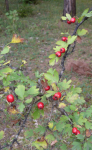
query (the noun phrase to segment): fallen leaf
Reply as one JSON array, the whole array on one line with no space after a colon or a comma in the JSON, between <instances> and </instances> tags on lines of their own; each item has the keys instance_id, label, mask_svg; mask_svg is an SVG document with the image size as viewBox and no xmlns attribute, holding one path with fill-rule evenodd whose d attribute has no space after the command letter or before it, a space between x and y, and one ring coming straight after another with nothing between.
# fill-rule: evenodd
<instances>
[{"instance_id":1,"label":"fallen leaf","mask_svg":"<svg viewBox=\"0 0 92 150\"><path fill-rule=\"evenodd\" d=\"M16 106L9 106L7 109L8 112L12 114L18 114L20 113L16 110Z\"/></svg>"},{"instance_id":2,"label":"fallen leaf","mask_svg":"<svg viewBox=\"0 0 92 150\"><path fill-rule=\"evenodd\" d=\"M62 101L65 97L64 95L60 100Z\"/></svg>"},{"instance_id":3,"label":"fallen leaf","mask_svg":"<svg viewBox=\"0 0 92 150\"><path fill-rule=\"evenodd\" d=\"M60 103L59 106L59 108L65 108L66 106L66 104L64 103Z\"/></svg>"},{"instance_id":4,"label":"fallen leaf","mask_svg":"<svg viewBox=\"0 0 92 150\"><path fill-rule=\"evenodd\" d=\"M51 146L55 145L55 144L59 141L55 140L51 142Z\"/></svg>"},{"instance_id":5,"label":"fallen leaf","mask_svg":"<svg viewBox=\"0 0 92 150\"><path fill-rule=\"evenodd\" d=\"M24 42L24 38L19 38L21 37L16 35L18 34L14 34L12 39L11 43L23 43Z\"/></svg>"},{"instance_id":6,"label":"fallen leaf","mask_svg":"<svg viewBox=\"0 0 92 150\"><path fill-rule=\"evenodd\" d=\"M77 36L76 42L77 41L79 43L81 43L82 40L80 36Z\"/></svg>"},{"instance_id":7,"label":"fallen leaf","mask_svg":"<svg viewBox=\"0 0 92 150\"><path fill-rule=\"evenodd\" d=\"M86 133L86 137L90 137L91 135L91 133L87 128Z\"/></svg>"},{"instance_id":8,"label":"fallen leaf","mask_svg":"<svg viewBox=\"0 0 92 150\"><path fill-rule=\"evenodd\" d=\"M17 120L12 121L12 126L16 125L18 122L20 125L20 121L22 120L19 119Z\"/></svg>"}]
</instances>

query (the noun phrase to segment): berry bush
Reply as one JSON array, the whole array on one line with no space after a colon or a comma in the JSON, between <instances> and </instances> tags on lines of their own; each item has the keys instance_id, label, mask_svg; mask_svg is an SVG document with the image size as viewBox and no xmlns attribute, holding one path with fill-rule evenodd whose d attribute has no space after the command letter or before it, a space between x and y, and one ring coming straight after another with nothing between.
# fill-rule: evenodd
<instances>
[{"instance_id":1,"label":"berry bush","mask_svg":"<svg viewBox=\"0 0 92 150\"><path fill-rule=\"evenodd\" d=\"M14 115L16 114L20 114L19 123L21 119L21 123L19 125L19 129L13 139L7 142L0 146L0 150L3 149L8 149L12 150L15 144L20 145L18 138L26 124L28 117L35 121L38 119L39 123L36 127L33 123L33 126L29 129L25 129L23 142L24 141L25 144L27 140L31 142L31 146L38 150L49 149L56 146L57 149L66 150L66 149L77 150L92 150L92 106L86 108L82 107L85 103L85 99L82 95L82 91L80 87L74 87L71 80L66 80L65 78L62 82L62 75L65 70L64 64L65 60L75 49L77 38L82 36L87 33L87 29L78 29L88 18L92 16L92 10L86 9L79 18L73 18L68 14L65 16L61 16L62 20L66 20L67 24L76 23L76 26L72 35L68 35L68 37L63 37L55 43L58 45L54 48L54 54L52 54L48 57L50 58L49 65L52 66L56 63L61 59L61 71L59 74L56 69L51 68L46 72L39 74L39 71L35 72L35 80L31 80L28 76L23 75L23 69L27 61L23 60L21 66L14 68L10 63L10 61L6 62L3 58L5 55L7 58L7 54L10 50L9 44L20 43L20 44L24 42L24 39L14 34L12 39L10 43L5 46L4 47L0 54L0 91L7 91L1 95L1 99L4 103L8 103L9 107L8 108L8 112ZM2 141L5 135L5 131L1 130L0 133L0 140ZM48 114L45 113L46 109L49 109Z\"/></svg>"}]
</instances>

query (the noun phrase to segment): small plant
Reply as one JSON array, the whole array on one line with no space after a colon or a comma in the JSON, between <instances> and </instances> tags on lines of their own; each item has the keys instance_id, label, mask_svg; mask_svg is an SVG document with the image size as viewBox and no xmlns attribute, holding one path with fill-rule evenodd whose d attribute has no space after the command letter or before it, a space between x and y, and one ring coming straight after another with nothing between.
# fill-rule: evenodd
<instances>
[{"instance_id":1,"label":"small plant","mask_svg":"<svg viewBox=\"0 0 92 150\"><path fill-rule=\"evenodd\" d=\"M17 10L12 10L14 11L10 11L8 14L8 12L5 14L8 20L9 20L9 24L6 28L9 34L10 32L15 33L17 30L17 22L19 19L18 15Z\"/></svg>"},{"instance_id":2,"label":"small plant","mask_svg":"<svg viewBox=\"0 0 92 150\"><path fill-rule=\"evenodd\" d=\"M19 17L25 17L33 15L33 10L31 5L24 5L26 4L22 5L18 10L18 13Z\"/></svg>"}]
</instances>

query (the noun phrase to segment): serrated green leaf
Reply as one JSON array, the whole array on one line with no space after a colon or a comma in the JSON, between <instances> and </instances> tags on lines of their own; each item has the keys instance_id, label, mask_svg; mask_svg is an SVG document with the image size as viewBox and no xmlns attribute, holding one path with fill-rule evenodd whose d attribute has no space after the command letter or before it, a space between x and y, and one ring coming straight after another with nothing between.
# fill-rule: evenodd
<instances>
[{"instance_id":1,"label":"serrated green leaf","mask_svg":"<svg viewBox=\"0 0 92 150\"><path fill-rule=\"evenodd\" d=\"M38 108L36 108L32 115L34 119L35 120L40 118L40 112Z\"/></svg>"},{"instance_id":2,"label":"serrated green leaf","mask_svg":"<svg viewBox=\"0 0 92 150\"><path fill-rule=\"evenodd\" d=\"M79 95L77 94L73 94L72 92L68 92L66 98L66 99L69 103L73 103L77 100Z\"/></svg>"},{"instance_id":3,"label":"serrated green leaf","mask_svg":"<svg viewBox=\"0 0 92 150\"><path fill-rule=\"evenodd\" d=\"M60 50L60 48L64 47L63 48L67 48L67 43L63 41L58 41L56 42L57 45L60 45L60 46L56 46L56 48L54 48L55 51L59 51ZM61 47L60 46L61 46Z\"/></svg>"},{"instance_id":4,"label":"serrated green leaf","mask_svg":"<svg viewBox=\"0 0 92 150\"><path fill-rule=\"evenodd\" d=\"M77 138L78 139L82 141L84 140L84 136L80 134L76 135Z\"/></svg>"},{"instance_id":5,"label":"serrated green leaf","mask_svg":"<svg viewBox=\"0 0 92 150\"><path fill-rule=\"evenodd\" d=\"M55 58L51 58L53 59L49 60L49 65L52 66L55 64Z\"/></svg>"},{"instance_id":6,"label":"serrated green leaf","mask_svg":"<svg viewBox=\"0 0 92 150\"><path fill-rule=\"evenodd\" d=\"M91 123L88 121L86 121L85 124L86 129L92 129L92 123Z\"/></svg>"},{"instance_id":7,"label":"serrated green leaf","mask_svg":"<svg viewBox=\"0 0 92 150\"><path fill-rule=\"evenodd\" d=\"M18 85L16 89L15 90L16 96L17 94L22 101L24 98L25 90L25 86L23 85Z\"/></svg>"},{"instance_id":8,"label":"serrated green leaf","mask_svg":"<svg viewBox=\"0 0 92 150\"><path fill-rule=\"evenodd\" d=\"M66 144L62 144L62 146L60 146L61 150L67 150L67 148Z\"/></svg>"},{"instance_id":9,"label":"serrated green leaf","mask_svg":"<svg viewBox=\"0 0 92 150\"><path fill-rule=\"evenodd\" d=\"M4 139L4 131L2 129L0 132L0 141L3 137Z\"/></svg>"},{"instance_id":10,"label":"serrated green leaf","mask_svg":"<svg viewBox=\"0 0 92 150\"><path fill-rule=\"evenodd\" d=\"M66 17L64 16L61 17L62 20L66 20Z\"/></svg>"},{"instance_id":11,"label":"serrated green leaf","mask_svg":"<svg viewBox=\"0 0 92 150\"><path fill-rule=\"evenodd\" d=\"M88 13L89 9L90 8L88 8L84 10L81 16L83 16L83 17Z\"/></svg>"},{"instance_id":12,"label":"serrated green leaf","mask_svg":"<svg viewBox=\"0 0 92 150\"><path fill-rule=\"evenodd\" d=\"M91 11L84 16L88 17L92 17L92 11Z\"/></svg>"},{"instance_id":13,"label":"serrated green leaf","mask_svg":"<svg viewBox=\"0 0 92 150\"><path fill-rule=\"evenodd\" d=\"M24 134L25 137L28 138L32 136L33 136L33 129L32 129L25 131Z\"/></svg>"},{"instance_id":14,"label":"serrated green leaf","mask_svg":"<svg viewBox=\"0 0 92 150\"><path fill-rule=\"evenodd\" d=\"M4 47L4 48L1 52L1 54L5 54L9 52L10 47L8 46Z\"/></svg>"},{"instance_id":15,"label":"serrated green leaf","mask_svg":"<svg viewBox=\"0 0 92 150\"><path fill-rule=\"evenodd\" d=\"M55 54L51 54L50 56L49 54L49 58L55 58L57 56Z\"/></svg>"},{"instance_id":16,"label":"serrated green leaf","mask_svg":"<svg viewBox=\"0 0 92 150\"><path fill-rule=\"evenodd\" d=\"M79 116L79 117L78 121L79 125L84 125L82 124L86 123L87 119L85 118L82 117L84 116Z\"/></svg>"},{"instance_id":17,"label":"serrated green leaf","mask_svg":"<svg viewBox=\"0 0 92 150\"><path fill-rule=\"evenodd\" d=\"M80 142L73 142L72 145L73 145L72 150L82 150L82 147Z\"/></svg>"},{"instance_id":18,"label":"serrated green leaf","mask_svg":"<svg viewBox=\"0 0 92 150\"><path fill-rule=\"evenodd\" d=\"M28 99L24 102L27 103L31 103L32 102L32 98Z\"/></svg>"},{"instance_id":19,"label":"serrated green leaf","mask_svg":"<svg viewBox=\"0 0 92 150\"><path fill-rule=\"evenodd\" d=\"M71 86L70 91L74 94L83 92L81 91L83 90L79 87L77 87Z\"/></svg>"},{"instance_id":20,"label":"serrated green leaf","mask_svg":"<svg viewBox=\"0 0 92 150\"><path fill-rule=\"evenodd\" d=\"M80 37L81 36L85 35L88 31L84 29L80 30L79 28L77 31L77 33Z\"/></svg>"},{"instance_id":21,"label":"serrated green leaf","mask_svg":"<svg viewBox=\"0 0 92 150\"><path fill-rule=\"evenodd\" d=\"M74 43L75 39L76 41L77 36L68 36L68 42L67 43L68 45Z\"/></svg>"},{"instance_id":22,"label":"serrated green leaf","mask_svg":"<svg viewBox=\"0 0 92 150\"><path fill-rule=\"evenodd\" d=\"M51 142L55 140L54 136L51 134L49 134L44 138L47 139L48 142Z\"/></svg>"},{"instance_id":23,"label":"serrated green leaf","mask_svg":"<svg viewBox=\"0 0 92 150\"><path fill-rule=\"evenodd\" d=\"M47 143L44 139L44 141L36 141L32 143L32 147L33 146L37 147L35 148L39 150L43 150L43 148L46 149L47 147Z\"/></svg>"},{"instance_id":24,"label":"serrated green leaf","mask_svg":"<svg viewBox=\"0 0 92 150\"><path fill-rule=\"evenodd\" d=\"M23 112L23 111L25 107L26 106L22 103L17 103L19 104L18 109L21 111L19 112Z\"/></svg>"},{"instance_id":25,"label":"serrated green leaf","mask_svg":"<svg viewBox=\"0 0 92 150\"><path fill-rule=\"evenodd\" d=\"M56 64L58 62L60 58L58 57L55 58Z\"/></svg>"},{"instance_id":26,"label":"serrated green leaf","mask_svg":"<svg viewBox=\"0 0 92 150\"><path fill-rule=\"evenodd\" d=\"M49 90L50 91L47 91L45 95L47 96L45 97L48 97L53 96L56 92L57 91L53 91Z\"/></svg>"},{"instance_id":27,"label":"serrated green leaf","mask_svg":"<svg viewBox=\"0 0 92 150\"><path fill-rule=\"evenodd\" d=\"M37 126L39 127L35 129L35 132L41 134L39 135L43 135L45 133L46 129L46 128L40 125Z\"/></svg>"},{"instance_id":28,"label":"serrated green leaf","mask_svg":"<svg viewBox=\"0 0 92 150\"><path fill-rule=\"evenodd\" d=\"M66 16L68 20L71 20L71 15L67 13L66 12Z\"/></svg>"},{"instance_id":29,"label":"serrated green leaf","mask_svg":"<svg viewBox=\"0 0 92 150\"><path fill-rule=\"evenodd\" d=\"M83 16L82 15L79 19L78 17L78 23L79 23L83 20Z\"/></svg>"},{"instance_id":30,"label":"serrated green leaf","mask_svg":"<svg viewBox=\"0 0 92 150\"><path fill-rule=\"evenodd\" d=\"M39 77L43 76L43 73L39 74L39 71L36 71L35 74L36 78L41 78Z\"/></svg>"},{"instance_id":31,"label":"serrated green leaf","mask_svg":"<svg viewBox=\"0 0 92 150\"><path fill-rule=\"evenodd\" d=\"M63 81L63 82L58 83L57 85L60 89L61 90L65 90L69 88L70 87L70 83L73 81L70 80L68 81L67 82L65 78Z\"/></svg>"},{"instance_id":32,"label":"serrated green leaf","mask_svg":"<svg viewBox=\"0 0 92 150\"><path fill-rule=\"evenodd\" d=\"M62 124L60 120L56 125L56 129L60 132L62 132L63 128L64 130L65 125L63 122Z\"/></svg>"},{"instance_id":33,"label":"serrated green leaf","mask_svg":"<svg viewBox=\"0 0 92 150\"><path fill-rule=\"evenodd\" d=\"M74 111L76 110L76 106L72 105L70 105L70 109Z\"/></svg>"},{"instance_id":34,"label":"serrated green leaf","mask_svg":"<svg viewBox=\"0 0 92 150\"><path fill-rule=\"evenodd\" d=\"M35 96L39 94L39 88L35 87L37 86L32 86L27 92L26 90L26 95L31 95Z\"/></svg>"}]
</instances>

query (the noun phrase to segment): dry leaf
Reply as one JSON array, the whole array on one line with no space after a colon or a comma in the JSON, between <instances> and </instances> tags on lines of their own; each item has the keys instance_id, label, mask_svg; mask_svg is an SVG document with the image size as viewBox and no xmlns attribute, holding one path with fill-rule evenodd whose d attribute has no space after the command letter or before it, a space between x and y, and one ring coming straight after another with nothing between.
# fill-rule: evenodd
<instances>
[{"instance_id":1,"label":"dry leaf","mask_svg":"<svg viewBox=\"0 0 92 150\"><path fill-rule=\"evenodd\" d=\"M19 119L17 120L12 121L12 126L16 125L16 124L22 120Z\"/></svg>"},{"instance_id":2,"label":"dry leaf","mask_svg":"<svg viewBox=\"0 0 92 150\"><path fill-rule=\"evenodd\" d=\"M64 103L60 103L59 106L59 108L65 108L66 106L66 104Z\"/></svg>"},{"instance_id":3,"label":"dry leaf","mask_svg":"<svg viewBox=\"0 0 92 150\"><path fill-rule=\"evenodd\" d=\"M83 128L79 125L75 125L79 128Z\"/></svg>"},{"instance_id":4,"label":"dry leaf","mask_svg":"<svg viewBox=\"0 0 92 150\"><path fill-rule=\"evenodd\" d=\"M23 43L24 42L24 38L19 38L21 37L16 35L18 34L14 34L12 39L11 43Z\"/></svg>"},{"instance_id":5,"label":"dry leaf","mask_svg":"<svg viewBox=\"0 0 92 150\"><path fill-rule=\"evenodd\" d=\"M62 101L65 97L64 95L60 100Z\"/></svg>"},{"instance_id":6,"label":"dry leaf","mask_svg":"<svg viewBox=\"0 0 92 150\"><path fill-rule=\"evenodd\" d=\"M55 140L51 142L51 146L55 145L55 144L59 141Z\"/></svg>"},{"instance_id":7,"label":"dry leaf","mask_svg":"<svg viewBox=\"0 0 92 150\"><path fill-rule=\"evenodd\" d=\"M15 105L13 106L9 106L7 109L8 112L12 114L18 114L20 113L16 110L16 106Z\"/></svg>"},{"instance_id":8,"label":"dry leaf","mask_svg":"<svg viewBox=\"0 0 92 150\"><path fill-rule=\"evenodd\" d=\"M87 128L86 133L86 137L90 137L91 135L91 133Z\"/></svg>"},{"instance_id":9,"label":"dry leaf","mask_svg":"<svg viewBox=\"0 0 92 150\"><path fill-rule=\"evenodd\" d=\"M81 43L81 39L82 40L80 36L77 36L77 39L76 39L78 43Z\"/></svg>"}]
</instances>

